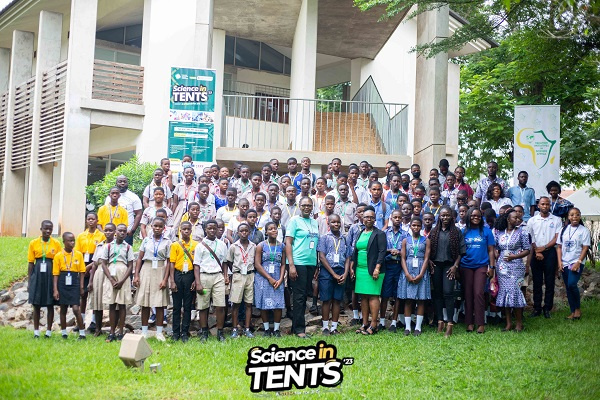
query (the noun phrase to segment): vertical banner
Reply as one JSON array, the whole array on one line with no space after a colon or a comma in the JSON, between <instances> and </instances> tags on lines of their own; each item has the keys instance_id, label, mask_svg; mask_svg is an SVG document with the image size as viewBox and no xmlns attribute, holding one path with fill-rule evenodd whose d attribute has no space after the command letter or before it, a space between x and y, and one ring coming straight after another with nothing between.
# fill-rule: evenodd
<instances>
[{"instance_id":1,"label":"vertical banner","mask_svg":"<svg viewBox=\"0 0 600 400\"><path fill-rule=\"evenodd\" d=\"M168 151L168 157L177 163L181 161L184 155L191 155L193 163L214 163L214 137L215 101L214 96L215 92L216 70L171 67L171 76Z\"/></svg>"},{"instance_id":2,"label":"vertical banner","mask_svg":"<svg viewBox=\"0 0 600 400\"><path fill-rule=\"evenodd\" d=\"M552 180L559 182L560 176L560 106L515 106L514 122L514 180L518 183L517 176L520 171L527 171L529 175L528 185L534 188L537 198L547 194L545 187Z\"/></svg>"}]
</instances>

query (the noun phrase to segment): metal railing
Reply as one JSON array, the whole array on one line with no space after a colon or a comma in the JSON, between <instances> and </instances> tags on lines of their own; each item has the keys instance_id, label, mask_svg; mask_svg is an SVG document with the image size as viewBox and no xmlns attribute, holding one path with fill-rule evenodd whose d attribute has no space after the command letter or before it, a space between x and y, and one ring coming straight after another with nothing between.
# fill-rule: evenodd
<instances>
[{"instance_id":1,"label":"metal railing","mask_svg":"<svg viewBox=\"0 0 600 400\"><path fill-rule=\"evenodd\" d=\"M353 108L353 112L367 113L371 119L371 123L374 127L383 146L385 154L406 154L407 150L408 132L408 106L406 105L391 103L384 103L380 94L371 76L370 76L361 87L353 98L358 104L357 108Z\"/></svg>"},{"instance_id":2,"label":"metal railing","mask_svg":"<svg viewBox=\"0 0 600 400\"><path fill-rule=\"evenodd\" d=\"M284 97L234 94L224 94L223 133L222 146L227 147L253 148L283 150L310 150L314 151L377 154L406 154L406 105L400 104L353 100L295 99ZM402 147L394 144L393 138L404 145L404 153L400 152ZM395 116L390 121L390 113Z\"/></svg>"}]
</instances>

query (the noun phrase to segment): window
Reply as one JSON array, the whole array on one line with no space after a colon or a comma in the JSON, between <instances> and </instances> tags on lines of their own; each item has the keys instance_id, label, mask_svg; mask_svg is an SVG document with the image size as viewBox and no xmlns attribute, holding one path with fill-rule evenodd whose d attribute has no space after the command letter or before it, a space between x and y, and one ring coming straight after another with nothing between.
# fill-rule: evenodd
<instances>
[{"instance_id":1,"label":"window","mask_svg":"<svg viewBox=\"0 0 600 400\"><path fill-rule=\"evenodd\" d=\"M96 34L96 38L102 40L125 45L141 48L142 42L142 24L136 24L138 25L133 25L99 31Z\"/></svg>"},{"instance_id":2,"label":"window","mask_svg":"<svg viewBox=\"0 0 600 400\"><path fill-rule=\"evenodd\" d=\"M266 44L261 42L229 36L225 37L225 64L289 75L291 71L291 60L273 48Z\"/></svg>"},{"instance_id":3,"label":"window","mask_svg":"<svg viewBox=\"0 0 600 400\"><path fill-rule=\"evenodd\" d=\"M283 73L284 69L283 67L284 61L284 56L266 44L262 43L261 45L260 62L260 69L262 70L280 73Z\"/></svg>"},{"instance_id":4,"label":"window","mask_svg":"<svg viewBox=\"0 0 600 400\"><path fill-rule=\"evenodd\" d=\"M236 40L235 53L235 65L239 66L252 68L255 69L259 69L260 42L237 38Z\"/></svg>"}]
</instances>

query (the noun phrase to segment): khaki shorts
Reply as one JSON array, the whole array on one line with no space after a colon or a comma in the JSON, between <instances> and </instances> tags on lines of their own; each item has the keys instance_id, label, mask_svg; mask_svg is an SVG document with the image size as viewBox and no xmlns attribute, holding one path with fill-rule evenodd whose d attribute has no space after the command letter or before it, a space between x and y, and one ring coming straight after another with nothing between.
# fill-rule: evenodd
<instances>
[{"instance_id":1,"label":"khaki shorts","mask_svg":"<svg viewBox=\"0 0 600 400\"><path fill-rule=\"evenodd\" d=\"M233 303L238 304L242 302L242 298L246 304L252 304L254 299L254 273L243 275L240 273L234 273L233 275L231 292L230 297L230 301Z\"/></svg>"},{"instance_id":2,"label":"khaki shorts","mask_svg":"<svg viewBox=\"0 0 600 400\"><path fill-rule=\"evenodd\" d=\"M209 309L211 297L212 298L212 302L215 307L225 307L225 280L222 273L206 274L208 273L200 273L200 280L205 294L197 294L197 304L196 308L199 310Z\"/></svg>"}]
</instances>

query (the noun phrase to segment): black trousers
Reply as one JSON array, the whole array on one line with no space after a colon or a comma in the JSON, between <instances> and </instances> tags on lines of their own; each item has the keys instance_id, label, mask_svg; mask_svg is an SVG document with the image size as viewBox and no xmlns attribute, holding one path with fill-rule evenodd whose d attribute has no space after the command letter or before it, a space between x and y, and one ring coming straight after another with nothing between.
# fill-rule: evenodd
<instances>
[{"instance_id":1,"label":"black trousers","mask_svg":"<svg viewBox=\"0 0 600 400\"><path fill-rule=\"evenodd\" d=\"M533 289L534 311L542 311L542 297L543 293L542 286L545 285L544 302L543 309L550 311L553 307L555 280L557 265L557 256L555 248L550 248L543 252L542 251L543 260L537 260L533 255L531 262L531 269L533 281Z\"/></svg>"},{"instance_id":2,"label":"black trousers","mask_svg":"<svg viewBox=\"0 0 600 400\"><path fill-rule=\"evenodd\" d=\"M290 287L292 296L292 331L296 334L305 333L305 329L306 325L305 320L305 311L307 298L308 294L312 294L312 280L317 266L296 265L297 277L295 281L288 278L288 286Z\"/></svg>"},{"instance_id":3,"label":"black trousers","mask_svg":"<svg viewBox=\"0 0 600 400\"><path fill-rule=\"evenodd\" d=\"M448 278L447 274L453 264L452 262L436 262L432 279L434 288L433 295L435 313L437 321L452 322L454 314L454 305L455 301L454 294L454 289L455 281ZM443 317L443 311L444 307L446 308L447 316L446 321Z\"/></svg>"},{"instance_id":4,"label":"black trousers","mask_svg":"<svg viewBox=\"0 0 600 400\"><path fill-rule=\"evenodd\" d=\"M192 284L195 280L193 270L184 274L178 270L174 270L174 280L177 287L177 291L172 293L173 301L173 312L172 316L173 334L177 335L181 334L188 335L190 325L192 304L195 294L191 289ZM183 305L183 323L181 326L181 311Z\"/></svg>"}]
</instances>

